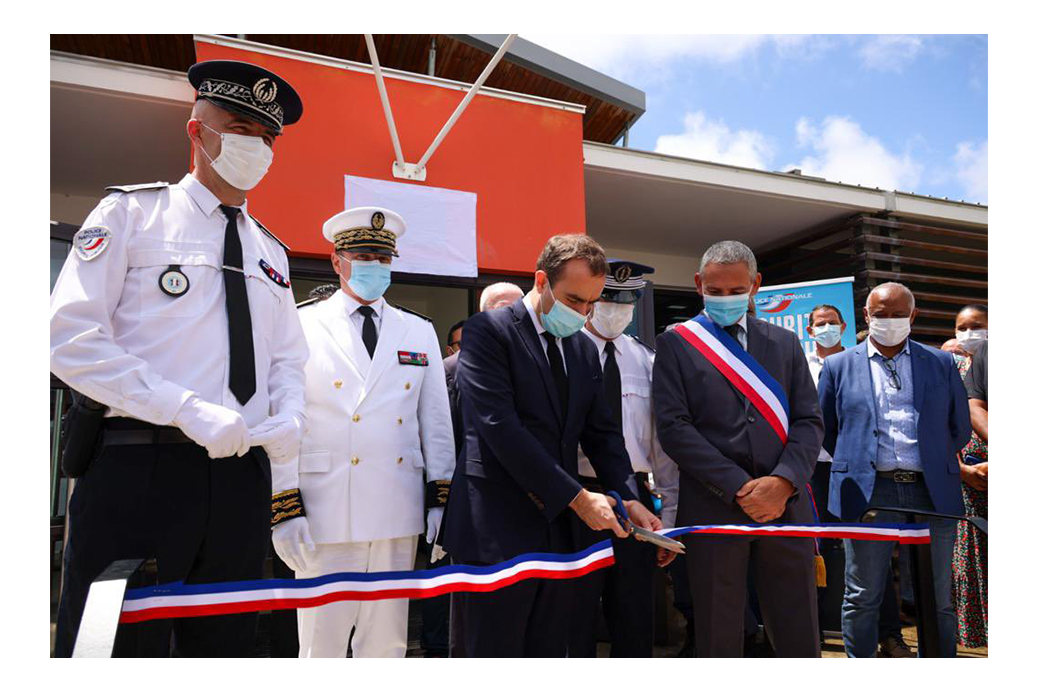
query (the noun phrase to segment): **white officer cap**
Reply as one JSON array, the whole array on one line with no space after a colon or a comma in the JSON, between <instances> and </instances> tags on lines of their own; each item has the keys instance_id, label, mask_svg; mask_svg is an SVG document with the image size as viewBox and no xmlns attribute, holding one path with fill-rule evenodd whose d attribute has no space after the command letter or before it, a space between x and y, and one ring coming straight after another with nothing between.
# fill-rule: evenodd
<instances>
[{"instance_id":1,"label":"white officer cap","mask_svg":"<svg viewBox=\"0 0 1038 692\"><path fill-rule=\"evenodd\" d=\"M403 218L395 212L381 207L370 206L349 209L332 216L323 224L323 237L335 245L335 249L353 252L367 252L386 255L399 256L396 250L396 241L406 233L406 225Z\"/></svg>"}]
</instances>

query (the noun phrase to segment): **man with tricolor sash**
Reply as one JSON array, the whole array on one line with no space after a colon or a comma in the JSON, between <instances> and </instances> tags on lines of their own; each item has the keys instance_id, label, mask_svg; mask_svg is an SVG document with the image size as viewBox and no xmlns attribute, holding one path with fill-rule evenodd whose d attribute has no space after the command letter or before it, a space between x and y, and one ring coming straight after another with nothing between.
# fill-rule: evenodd
<instances>
[{"instance_id":1,"label":"man with tricolor sash","mask_svg":"<svg viewBox=\"0 0 1038 692\"><path fill-rule=\"evenodd\" d=\"M768 523L811 524L814 520L807 488L821 445L823 430L816 390L797 334L748 315L749 301L762 282L752 250L738 241L721 241L705 251L695 281L704 302L705 312L658 337L652 384L660 444L681 470L677 525ZM748 570L752 567L766 631L778 656L820 656L813 549L810 537L686 536L690 584L695 612L696 643L699 656L741 656Z\"/></svg>"}]
</instances>

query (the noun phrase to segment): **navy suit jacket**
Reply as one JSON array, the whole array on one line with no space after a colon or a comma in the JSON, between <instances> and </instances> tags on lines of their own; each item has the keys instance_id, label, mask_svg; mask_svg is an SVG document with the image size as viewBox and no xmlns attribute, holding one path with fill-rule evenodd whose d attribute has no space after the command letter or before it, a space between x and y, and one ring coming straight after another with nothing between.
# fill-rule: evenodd
<instances>
[{"instance_id":1,"label":"navy suit jacket","mask_svg":"<svg viewBox=\"0 0 1038 692\"><path fill-rule=\"evenodd\" d=\"M824 448L833 456L830 482L829 511L842 519L857 521L867 507L874 488L878 450L877 412L866 341L849 350L825 358L819 381L819 394L825 426ZM910 340L910 353L915 408L918 412L917 436L925 483L936 511L951 514L962 514L964 510L957 453L970 439L971 425L966 392L953 358L950 354Z\"/></svg>"},{"instance_id":2,"label":"navy suit jacket","mask_svg":"<svg viewBox=\"0 0 1038 692\"><path fill-rule=\"evenodd\" d=\"M445 520L443 547L458 561L497 562L525 552L545 550L551 522L562 522L564 534L571 536L579 519L567 506L582 488L577 479L577 449L580 444L604 486L619 492L626 499L636 499L634 478L620 427L614 423L605 397L598 351L589 338L579 333L561 340L568 376L568 416L563 420L559 398L539 336L522 299L509 306L477 314L465 322L465 339L456 374L461 396L464 441L454 475Z\"/></svg>"},{"instance_id":3,"label":"navy suit jacket","mask_svg":"<svg viewBox=\"0 0 1038 692\"><path fill-rule=\"evenodd\" d=\"M752 522L735 501L735 493L750 479L773 474L788 479L798 491L787 503L785 512L776 522L812 522L810 501L805 488L813 472L821 445L822 427L817 394L799 339L793 332L761 320L747 316L747 351L783 388L790 406L787 442L784 446L777 434L754 407L748 406L742 394L698 351L676 331L669 331L657 337L652 383L658 438L665 452L676 462L681 472L677 524Z\"/></svg>"}]
</instances>

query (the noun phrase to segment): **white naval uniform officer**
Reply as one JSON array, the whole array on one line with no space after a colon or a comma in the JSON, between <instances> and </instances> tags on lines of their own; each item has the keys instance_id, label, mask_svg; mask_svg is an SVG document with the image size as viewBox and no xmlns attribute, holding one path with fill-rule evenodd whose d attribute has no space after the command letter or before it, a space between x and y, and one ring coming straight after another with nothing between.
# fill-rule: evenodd
<instances>
[{"instance_id":1,"label":"white naval uniform officer","mask_svg":"<svg viewBox=\"0 0 1038 692\"><path fill-rule=\"evenodd\" d=\"M269 543L271 463L295 456L304 420L304 366L308 353L291 292L285 247L249 214L246 194L265 174L272 160L274 139L301 116L302 102L290 85L274 73L254 65L228 60L194 64L187 75L199 94L186 129L193 146L194 170L174 185L162 183L114 188L86 218L51 295L51 371L71 387L108 408L88 466L79 474L69 508L69 540L65 550L65 577L57 625L56 656L71 656L90 583L116 559L156 558L159 582L205 583L260 578ZM197 656L247 656L253 653L256 613L179 619L172 622L176 654ZM154 650L142 642L116 655L169 655L169 630ZM130 625L127 636L143 635L142 625Z\"/></svg>"},{"instance_id":2,"label":"white naval uniform officer","mask_svg":"<svg viewBox=\"0 0 1038 692\"><path fill-rule=\"evenodd\" d=\"M638 339L623 333L632 320L635 306L646 283L644 275L655 271L652 267L620 259L611 259L603 292L583 330L598 349L607 399L622 427L625 444L638 485L639 499L647 508L653 506L648 487L649 473L662 500L662 521L665 528L673 528L677 509L679 473L677 466L663 451L657 439L651 396L651 382L654 351ZM570 657L595 657L597 647L595 627L598 620L598 603L601 598L611 638L610 657L647 657L652 655L653 633L653 581L658 552L652 544L627 540L613 540L616 565L583 577L574 591L568 653ZM578 470L582 485L594 492L602 492L595 471L581 450L578 454ZM579 549L606 538L604 533L586 530ZM669 552L666 563L675 555Z\"/></svg>"},{"instance_id":3,"label":"white naval uniform officer","mask_svg":"<svg viewBox=\"0 0 1038 692\"><path fill-rule=\"evenodd\" d=\"M277 467L274 474L274 548L299 579L339 572L381 572L413 569L419 533L425 531L432 544L442 518L446 486L454 472L455 452L444 370L432 322L389 305L382 296L390 283L390 266L398 238L405 233L404 219L390 210L367 206L339 213L324 223L323 236L335 246L331 262L340 279L340 289L325 300L300 308L300 316L311 354L306 367L306 413L308 421L297 462ZM344 601L298 610L300 657L344 657L353 628L353 657L404 657L407 647L407 598L375 601Z\"/></svg>"}]
</instances>

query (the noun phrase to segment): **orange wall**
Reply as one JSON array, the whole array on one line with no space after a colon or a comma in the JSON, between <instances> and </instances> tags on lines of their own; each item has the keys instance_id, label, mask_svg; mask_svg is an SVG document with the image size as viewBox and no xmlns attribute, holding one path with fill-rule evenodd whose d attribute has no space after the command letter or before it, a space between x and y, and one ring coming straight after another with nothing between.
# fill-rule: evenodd
<instances>
[{"instance_id":1,"label":"orange wall","mask_svg":"<svg viewBox=\"0 0 1038 692\"><path fill-rule=\"evenodd\" d=\"M477 95L430 160L425 183L413 183L477 193L477 253L480 272L529 273L546 239L557 233L585 233L585 217L581 113ZM196 41L197 60L236 59L262 65L284 77L299 91L305 108L300 122L286 128L276 144L274 161L265 179L249 194L250 211L301 256L327 256L330 246L320 234L324 220L343 209L345 174L395 181L391 172L394 155L373 75ZM397 79L385 79L406 162L417 162L465 93Z\"/></svg>"}]
</instances>

